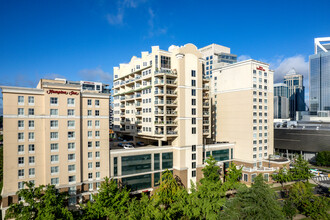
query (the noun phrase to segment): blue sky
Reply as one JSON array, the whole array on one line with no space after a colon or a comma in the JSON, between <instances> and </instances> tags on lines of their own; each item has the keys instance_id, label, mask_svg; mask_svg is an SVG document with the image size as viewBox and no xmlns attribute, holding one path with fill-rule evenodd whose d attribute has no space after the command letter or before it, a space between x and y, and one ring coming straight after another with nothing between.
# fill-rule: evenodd
<instances>
[{"instance_id":1,"label":"blue sky","mask_svg":"<svg viewBox=\"0 0 330 220\"><path fill-rule=\"evenodd\" d=\"M306 76L306 84L308 73L308 55L313 54L313 38L330 36L330 1L307 0L245 1L208 1L178 0L174 1L140 0L50 0L44 1L28 0L0 0L0 72L2 85L29 86L35 87L41 77L52 78L58 76L73 80L92 80L110 83L112 79L113 67L124 62L128 62L133 55L140 56L140 51L150 51L152 45L159 45L162 49L166 49L171 45L183 45L190 42L200 47L213 43L217 43L231 48L233 53L238 55L242 59L249 57L270 63L276 71L274 80L279 81L285 73L292 67Z\"/></svg>"}]
</instances>

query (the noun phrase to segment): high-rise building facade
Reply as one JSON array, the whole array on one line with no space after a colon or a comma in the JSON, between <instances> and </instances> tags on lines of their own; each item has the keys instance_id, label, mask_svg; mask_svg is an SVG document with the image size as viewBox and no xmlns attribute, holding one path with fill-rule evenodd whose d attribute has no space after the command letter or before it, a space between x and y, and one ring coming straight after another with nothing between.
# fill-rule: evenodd
<instances>
[{"instance_id":1,"label":"high-rise building facade","mask_svg":"<svg viewBox=\"0 0 330 220\"><path fill-rule=\"evenodd\" d=\"M230 52L230 48L216 44L212 44L205 47L199 49L201 53L202 52L205 63L204 61L205 69L203 75L206 79L212 78L213 73L213 69L230 64L236 63L237 61L237 55L231 54Z\"/></svg>"},{"instance_id":2,"label":"high-rise building facade","mask_svg":"<svg viewBox=\"0 0 330 220\"><path fill-rule=\"evenodd\" d=\"M264 162L273 152L273 71L269 69L269 64L254 60L248 60L221 67L214 70L211 82L211 89L212 105L214 105L214 112L211 114L216 118L215 125L216 129L213 130L216 142L228 141L235 143L235 148L234 157L239 161L245 161L255 166L262 167Z\"/></svg>"},{"instance_id":3,"label":"high-rise building facade","mask_svg":"<svg viewBox=\"0 0 330 220\"><path fill-rule=\"evenodd\" d=\"M76 82L60 79L50 80L42 78L36 88L1 86L3 95L4 151L3 187L2 194L2 208L3 212L10 204L19 201L16 192L23 187L23 182L33 182L36 186L41 185L52 184L70 193L69 205L73 205L89 197L91 193L95 193L104 177L109 175L109 90L105 84L84 81Z\"/></svg>"},{"instance_id":4,"label":"high-rise building facade","mask_svg":"<svg viewBox=\"0 0 330 220\"><path fill-rule=\"evenodd\" d=\"M282 83L276 83L278 84L274 84L274 119L285 119L289 118L289 106L288 91L288 87L286 84Z\"/></svg>"},{"instance_id":5,"label":"high-rise building facade","mask_svg":"<svg viewBox=\"0 0 330 220\"><path fill-rule=\"evenodd\" d=\"M299 74L298 75L293 67L284 77L284 82L288 87L289 108L289 115L291 119L295 119L296 117L296 112L299 111L304 111L306 110L305 99L305 88L303 85L303 75Z\"/></svg>"},{"instance_id":6,"label":"high-rise building facade","mask_svg":"<svg viewBox=\"0 0 330 220\"><path fill-rule=\"evenodd\" d=\"M315 49L315 53L309 57L309 83L310 89L309 87L310 112L315 113L319 111L330 111L330 42L330 37L323 38L314 38Z\"/></svg>"}]
</instances>

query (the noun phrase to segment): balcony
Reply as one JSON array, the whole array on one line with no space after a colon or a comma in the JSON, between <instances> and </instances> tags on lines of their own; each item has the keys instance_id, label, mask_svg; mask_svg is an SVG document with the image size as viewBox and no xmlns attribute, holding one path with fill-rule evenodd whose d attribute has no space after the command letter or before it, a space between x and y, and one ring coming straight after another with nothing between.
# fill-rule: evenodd
<instances>
[{"instance_id":1,"label":"balcony","mask_svg":"<svg viewBox=\"0 0 330 220\"><path fill-rule=\"evenodd\" d=\"M155 134L156 135L164 135L164 131L157 131L156 129Z\"/></svg>"},{"instance_id":2,"label":"balcony","mask_svg":"<svg viewBox=\"0 0 330 220\"><path fill-rule=\"evenodd\" d=\"M167 122L166 120L166 125L177 125L177 122L172 120L168 120Z\"/></svg>"},{"instance_id":3,"label":"balcony","mask_svg":"<svg viewBox=\"0 0 330 220\"><path fill-rule=\"evenodd\" d=\"M126 96L126 100L130 100L135 98L135 96L133 95L128 95L130 96Z\"/></svg>"},{"instance_id":4,"label":"balcony","mask_svg":"<svg viewBox=\"0 0 330 220\"><path fill-rule=\"evenodd\" d=\"M167 95L171 95L176 96L177 94L177 92L173 90L167 90L166 93Z\"/></svg>"},{"instance_id":5,"label":"balcony","mask_svg":"<svg viewBox=\"0 0 330 220\"><path fill-rule=\"evenodd\" d=\"M122 104L121 103L120 108L125 108L125 106L126 105Z\"/></svg>"},{"instance_id":6,"label":"balcony","mask_svg":"<svg viewBox=\"0 0 330 220\"><path fill-rule=\"evenodd\" d=\"M203 120L203 124L209 124L209 120Z\"/></svg>"},{"instance_id":7,"label":"balcony","mask_svg":"<svg viewBox=\"0 0 330 220\"><path fill-rule=\"evenodd\" d=\"M126 122L123 120L121 120L120 123L123 124Z\"/></svg>"},{"instance_id":8,"label":"balcony","mask_svg":"<svg viewBox=\"0 0 330 220\"><path fill-rule=\"evenodd\" d=\"M137 124L142 124L142 121L141 120L137 120L136 123Z\"/></svg>"},{"instance_id":9,"label":"balcony","mask_svg":"<svg viewBox=\"0 0 330 220\"><path fill-rule=\"evenodd\" d=\"M121 112L120 115L123 116L126 114L123 112Z\"/></svg>"},{"instance_id":10,"label":"balcony","mask_svg":"<svg viewBox=\"0 0 330 220\"><path fill-rule=\"evenodd\" d=\"M177 131L171 130L167 130L166 134L169 135L177 135Z\"/></svg>"},{"instance_id":11,"label":"balcony","mask_svg":"<svg viewBox=\"0 0 330 220\"><path fill-rule=\"evenodd\" d=\"M142 130L137 130L137 133L142 133Z\"/></svg>"},{"instance_id":12,"label":"balcony","mask_svg":"<svg viewBox=\"0 0 330 220\"><path fill-rule=\"evenodd\" d=\"M203 133L209 133L209 129L203 129Z\"/></svg>"},{"instance_id":13,"label":"balcony","mask_svg":"<svg viewBox=\"0 0 330 220\"><path fill-rule=\"evenodd\" d=\"M155 95L163 95L164 94L164 90L156 90L155 93Z\"/></svg>"},{"instance_id":14,"label":"balcony","mask_svg":"<svg viewBox=\"0 0 330 220\"><path fill-rule=\"evenodd\" d=\"M175 80L171 80L167 79L166 81L166 85L169 86L177 86L177 82Z\"/></svg>"},{"instance_id":15,"label":"balcony","mask_svg":"<svg viewBox=\"0 0 330 220\"><path fill-rule=\"evenodd\" d=\"M141 93L136 93L135 96L137 99L141 99Z\"/></svg>"},{"instance_id":16,"label":"balcony","mask_svg":"<svg viewBox=\"0 0 330 220\"><path fill-rule=\"evenodd\" d=\"M163 86L164 84L164 80L155 80L154 83L155 86Z\"/></svg>"},{"instance_id":17,"label":"balcony","mask_svg":"<svg viewBox=\"0 0 330 220\"><path fill-rule=\"evenodd\" d=\"M209 107L209 102L203 102L203 106Z\"/></svg>"},{"instance_id":18,"label":"balcony","mask_svg":"<svg viewBox=\"0 0 330 220\"><path fill-rule=\"evenodd\" d=\"M207 111L203 111L203 115L209 115L209 112Z\"/></svg>"},{"instance_id":19,"label":"balcony","mask_svg":"<svg viewBox=\"0 0 330 220\"><path fill-rule=\"evenodd\" d=\"M120 99L121 101L126 99L125 98L123 95L121 98L120 96Z\"/></svg>"},{"instance_id":20,"label":"balcony","mask_svg":"<svg viewBox=\"0 0 330 220\"><path fill-rule=\"evenodd\" d=\"M177 105L177 102L172 100L167 100L166 103L168 105Z\"/></svg>"},{"instance_id":21,"label":"balcony","mask_svg":"<svg viewBox=\"0 0 330 220\"><path fill-rule=\"evenodd\" d=\"M163 105L164 104L164 100L156 100L155 103L155 105Z\"/></svg>"},{"instance_id":22,"label":"balcony","mask_svg":"<svg viewBox=\"0 0 330 220\"><path fill-rule=\"evenodd\" d=\"M209 90L209 86L207 85L203 85L203 90Z\"/></svg>"},{"instance_id":23,"label":"balcony","mask_svg":"<svg viewBox=\"0 0 330 220\"><path fill-rule=\"evenodd\" d=\"M164 114L164 111L160 110L159 111L155 111L156 116L157 115L162 114Z\"/></svg>"},{"instance_id":24,"label":"balcony","mask_svg":"<svg viewBox=\"0 0 330 220\"><path fill-rule=\"evenodd\" d=\"M158 69L153 73L156 75L162 75L166 74L168 76L177 77L177 73L176 70L166 69L160 68L162 69Z\"/></svg>"},{"instance_id":25,"label":"balcony","mask_svg":"<svg viewBox=\"0 0 330 220\"><path fill-rule=\"evenodd\" d=\"M177 111L169 110L167 110L166 113L168 115L177 115Z\"/></svg>"},{"instance_id":26,"label":"balcony","mask_svg":"<svg viewBox=\"0 0 330 220\"><path fill-rule=\"evenodd\" d=\"M134 82L136 80L134 79L130 79L125 81L126 85L128 85Z\"/></svg>"},{"instance_id":27,"label":"balcony","mask_svg":"<svg viewBox=\"0 0 330 220\"><path fill-rule=\"evenodd\" d=\"M137 115L141 115L141 111L137 111L136 114Z\"/></svg>"},{"instance_id":28,"label":"balcony","mask_svg":"<svg viewBox=\"0 0 330 220\"><path fill-rule=\"evenodd\" d=\"M136 102L135 105L136 107L140 107L141 106L141 102Z\"/></svg>"},{"instance_id":29,"label":"balcony","mask_svg":"<svg viewBox=\"0 0 330 220\"><path fill-rule=\"evenodd\" d=\"M158 125L164 125L164 121L155 121L155 124Z\"/></svg>"},{"instance_id":30,"label":"balcony","mask_svg":"<svg viewBox=\"0 0 330 220\"><path fill-rule=\"evenodd\" d=\"M203 93L203 98L208 99L209 98L209 94L205 93Z\"/></svg>"}]
</instances>

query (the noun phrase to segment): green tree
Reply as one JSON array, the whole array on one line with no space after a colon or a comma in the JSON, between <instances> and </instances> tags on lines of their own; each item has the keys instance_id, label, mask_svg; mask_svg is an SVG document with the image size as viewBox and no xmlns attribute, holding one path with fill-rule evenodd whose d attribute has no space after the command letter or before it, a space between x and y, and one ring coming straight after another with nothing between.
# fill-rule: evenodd
<instances>
[{"instance_id":1,"label":"green tree","mask_svg":"<svg viewBox=\"0 0 330 220\"><path fill-rule=\"evenodd\" d=\"M122 187L118 187L115 181L106 177L105 180L101 184L99 191L98 189L98 194L94 195L93 198L94 201L89 201L84 205L82 207L83 215L83 219L105 219L103 218L112 219L122 219L126 215L129 199L129 191Z\"/></svg>"},{"instance_id":2,"label":"green tree","mask_svg":"<svg viewBox=\"0 0 330 220\"><path fill-rule=\"evenodd\" d=\"M309 165L307 161L303 159L301 155L297 155L299 156L295 159L294 168L289 171L291 171L292 179L298 181L306 180L310 179L313 175L310 171Z\"/></svg>"},{"instance_id":3,"label":"green tree","mask_svg":"<svg viewBox=\"0 0 330 220\"><path fill-rule=\"evenodd\" d=\"M293 202L291 201L293 200L288 199L284 201L283 209L283 213L284 213L286 217L292 220L295 215L297 214L297 210Z\"/></svg>"},{"instance_id":4,"label":"green tree","mask_svg":"<svg viewBox=\"0 0 330 220\"><path fill-rule=\"evenodd\" d=\"M330 151L321 151L323 152L319 152L316 156L316 164L319 166L330 166Z\"/></svg>"},{"instance_id":5,"label":"green tree","mask_svg":"<svg viewBox=\"0 0 330 220\"><path fill-rule=\"evenodd\" d=\"M183 205L181 204L186 204L186 200L188 196L187 190L181 185L178 182L173 176L172 171L167 170L162 173L159 188L155 190L155 192L151 198L150 201L152 205L156 209L153 213L156 219L176 219L181 218L183 214L182 209Z\"/></svg>"},{"instance_id":6,"label":"green tree","mask_svg":"<svg viewBox=\"0 0 330 220\"><path fill-rule=\"evenodd\" d=\"M249 219L253 220L264 219L284 219L284 217L281 206L277 201L275 192L266 184L262 175L258 175L255 179L255 181L250 189L243 184L238 190L236 196L232 199L227 200L223 211L220 216L224 219Z\"/></svg>"},{"instance_id":7,"label":"green tree","mask_svg":"<svg viewBox=\"0 0 330 220\"><path fill-rule=\"evenodd\" d=\"M276 173L272 174L272 179L277 182L281 184L282 188L284 187L284 183L291 181L292 181L292 176L290 172L285 168L281 168L278 173Z\"/></svg>"},{"instance_id":8,"label":"green tree","mask_svg":"<svg viewBox=\"0 0 330 220\"><path fill-rule=\"evenodd\" d=\"M313 194L311 185L307 182L306 183L302 182L297 182L290 188L289 195L289 200L296 206L298 211L302 214L309 216L314 219L330 219L330 217L327 211L329 207L330 202L329 198L316 196Z\"/></svg>"},{"instance_id":9,"label":"green tree","mask_svg":"<svg viewBox=\"0 0 330 220\"><path fill-rule=\"evenodd\" d=\"M228 188L231 189L235 189L239 187L241 185L239 181L242 176L242 171L243 167L242 167L239 169L237 169L237 166L233 163L232 162L228 170L226 178L226 183L224 184L228 185Z\"/></svg>"},{"instance_id":10,"label":"green tree","mask_svg":"<svg viewBox=\"0 0 330 220\"><path fill-rule=\"evenodd\" d=\"M65 201L68 197L68 193L61 193L56 189L54 185L49 185L45 186L41 185L35 188L33 183L23 182L28 187L18 191L17 194L24 201L10 205L9 209L7 210L5 218L8 219L12 218L21 219L38 219L36 220L48 219L52 220L59 219L73 219L72 213L66 208Z\"/></svg>"}]
</instances>

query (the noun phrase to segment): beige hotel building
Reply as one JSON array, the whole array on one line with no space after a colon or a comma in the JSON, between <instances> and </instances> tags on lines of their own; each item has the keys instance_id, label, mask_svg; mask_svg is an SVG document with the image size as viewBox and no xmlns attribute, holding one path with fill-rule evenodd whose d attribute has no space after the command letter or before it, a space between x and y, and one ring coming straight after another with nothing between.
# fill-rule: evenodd
<instances>
[{"instance_id":1,"label":"beige hotel building","mask_svg":"<svg viewBox=\"0 0 330 220\"><path fill-rule=\"evenodd\" d=\"M273 160L268 160L269 155L273 154L273 141L272 126L273 108L272 104L273 96L273 71L269 70L269 65L258 61L252 60L236 63L236 55L231 55L229 48L214 44L199 50L194 44L187 44L181 47L171 46L168 51L162 50L157 46L152 47L151 53L143 51L140 58L133 56L130 62L114 68L113 102L114 106L114 131L125 140L136 143L142 141L146 146L127 149L117 146L118 142L112 143L110 155L111 176L124 184L132 186L132 190L146 190L151 191L156 187L161 172L166 169L173 170L174 175L177 175L185 186L190 187L190 179L194 182L201 178L205 159L212 154L219 161L219 165L225 170L231 161L244 167L242 180L249 183L259 173L263 173L267 177L283 164ZM217 61L212 69L212 77L205 75L205 66L206 60ZM222 62L224 53L228 57L229 62Z\"/></svg>"},{"instance_id":2,"label":"beige hotel building","mask_svg":"<svg viewBox=\"0 0 330 220\"><path fill-rule=\"evenodd\" d=\"M91 193L95 192L100 185L100 181L109 174L109 100L110 92L106 84L82 81L76 82L60 79L50 80L42 78L36 88L29 88L5 86L1 86L3 97L4 149L4 171L3 175L4 181L2 192L2 210L5 211L11 203L19 201L16 192L23 187L23 181L33 182L36 186L40 185L53 184L62 190L68 191L71 196L69 200L69 205L73 205L88 199Z\"/></svg>"}]
</instances>

